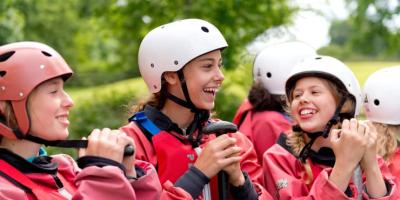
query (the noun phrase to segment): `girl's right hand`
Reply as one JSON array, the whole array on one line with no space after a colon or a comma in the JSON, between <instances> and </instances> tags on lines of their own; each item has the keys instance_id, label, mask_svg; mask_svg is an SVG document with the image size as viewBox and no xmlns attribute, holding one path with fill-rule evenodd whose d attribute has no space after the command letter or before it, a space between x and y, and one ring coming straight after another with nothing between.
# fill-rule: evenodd
<instances>
[{"instance_id":1,"label":"girl's right hand","mask_svg":"<svg viewBox=\"0 0 400 200\"><path fill-rule=\"evenodd\" d=\"M113 160L119 163L123 162L125 146L130 145L134 146L134 142L132 138L128 137L125 133L119 130L112 130L108 128L105 128L101 130L95 128L88 137L88 145L86 149L83 148L79 149L79 157L86 156L95 156L102 157Z\"/></svg>"},{"instance_id":2,"label":"girl's right hand","mask_svg":"<svg viewBox=\"0 0 400 200\"><path fill-rule=\"evenodd\" d=\"M239 161L242 158L238 155L242 148L235 146L236 142L236 138L232 138L227 135L222 135L208 142L200 155L194 164L195 167L201 171L209 178L213 177L220 171L227 166Z\"/></svg>"}]
</instances>

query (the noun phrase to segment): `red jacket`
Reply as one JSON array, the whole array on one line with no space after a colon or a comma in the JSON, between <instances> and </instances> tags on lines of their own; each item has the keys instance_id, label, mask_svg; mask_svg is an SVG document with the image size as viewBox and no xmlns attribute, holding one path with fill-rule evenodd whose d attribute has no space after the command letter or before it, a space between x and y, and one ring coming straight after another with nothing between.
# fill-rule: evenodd
<instances>
[{"instance_id":1,"label":"red jacket","mask_svg":"<svg viewBox=\"0 0 400 200\"><path fill-rule=\"evenodd\" d=\"M131 199L150 200L159 199L161 194L161 186L159 182L153 166L145 162L137 161L137 165L146 171L146 175L142 176L137 180L128 180L123 173L118 167L112 166L99 167L93 166L87 167L81 170L72 158L67 155L58 155L53 157L52 162L58 164L57 176L61 181L67 193L72 194L74 200L83 199ZM56 182L53 176L47 173L27 173L26 176L34 183L47 191L44 195L38 199L66 199L61 196ZM29 200L37 198L31 194L26 192L0 175L0 199L5 200Z\"/></svg>"},{"instance_id":2,"label":"red jacket","mask_svg":"<svg viewBox=\"0 0 400 200\"><path fill-rule=\"evenodd\" d=\"M266 182L266 188L275 199L286 200L292 199L299 200L338 200L357 199L357 197L350 198L346 196L346 194L337 188L333 183L329 181L329 175L332 169L316 163L314 163L308 158L312 172L314 178L310 184L305 184L303 179L304 171L302 163L288 151L278 144L275 144L265 153L263 161L264 179ZM400 200L400 195L393 176L389 172L382 159L380 159L379 165L380 163L381 170L386 182L391 185L391 190L388 196L383 197L378 199L393 200ZM355 197L357 194L354 184L350 183L350 189ZM369 199L368 195L363 191L363 199Z\"/></svg>"},{"instance_id":3,"label":"red jacket","mask_svg":"<svg viewBox=\"0 0 400 200\"><path fill-rule=\"evenodd\" d=\"M396 179L399 179L400 181L400 148L398 147L395 152L393 156L390 160L388 166L392 174L398 178Z\"/></svg>"},{"instance_id":4,"label":"red jacket","mask_svg":"<svg viewBox=\"0 0 400 200\"><path fill-rule=\"evenodd\" d=\"M239 127L239 131L248 137L253 144L257 155L259 164L261 165L264 152L269 148L276 143L276 141L281 133L287 132L291 128L291 124L289 121L282 113L274 111L253 111L250 102L246 99L240 106L237 111L232 122L238 125L243 117L242 121Z\"/></svg>"},{"instance_id":5,"label":"red jacket","mask_svg":"<svg viewBox=\"0 0 400 200\"><path fill-rule=\"evenodd\" d=\"M158 173L164 189L162 195L162 199L193 199L190 195L182 189L177 187L174 187L173 184L188 168L190 164L192 164L196 161L197 156L189 143L182 142L170 133L163 131L155 136L153 136L153 145L140 129L135 122L132 122L121 128L127 134L134 138L136 145L136 155L137 159L141 159L149 162L158 167ZM242 170L247 172L255 188L259 195L259 199L272 199L265 189L261 186L263 178L261 168L258 163L254 149L250 141L245 136L240 133L231 133L230 136L237 138L237 145L243 149L242 155L241 168ZM201 148L209 141L215 138L214 134L203 137L202 143ZM156 141L160 141L162 147L156 147L158 142L155 142L154 137L158 137ZM211 192L217 190L217 188L211 188Z\"/></svg>"}]
</instances>

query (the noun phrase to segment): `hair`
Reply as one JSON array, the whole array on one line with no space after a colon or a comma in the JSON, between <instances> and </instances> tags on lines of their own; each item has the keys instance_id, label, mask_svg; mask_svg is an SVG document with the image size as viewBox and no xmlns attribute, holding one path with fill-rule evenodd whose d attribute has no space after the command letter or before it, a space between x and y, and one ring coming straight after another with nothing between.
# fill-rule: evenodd
<instances>
[{"instance_id":1,"label":"hair","mask_svg":"<svg viewBox=\"0 0 400 200\"><path fill-rule=\"evenodd\" d=\"M382 123L374 122L373 123L373 124L376 128L378 134L377 137L377 153L384 158L385 161L390 161L397 147L397 140L396 135L400 133L400 125L391 125Z\"/></svg>"},{"instance_id":2,"label":"hair","mask_svg":"<svg viewBox=\"0 0 400 200\"><path fill-rule=\"evenodd\" d=\"M18 128L18 124L13 110L10 101L4 101L4 110L0 112L0 118L2 118L5 125L11 128L11 129L15 129ZM0 142L1 142L3 137L0 134Z\"/></svg>"},{"instance_id":3,"label":"hair","mask_svg":"<svg viewBox=\"0 0 400 200\"><path fill-rule=\"evenodd\" d=\"M140 111L143 111L145 106L148 105L149 105L159 110L163 108L166 102L167 98L167 83L164 78L165 77L162 77L161 84L161 88L159 92L155 93L153 93L142 99L136 104L132 102L131 105L132 105L129 111L130 114L133 114Z\"/></svg>"},{"instance_id":4,"label":"hair","mask_svg":"<svg viewBox=\"0 0 400 200\"><path fill-rule=\"evenodd\" d=\"M255 81L252 86L249 92L248 97L249 102L253 105L253 110L257 111L272 110L270 111L284 112L284 108L283 107L284 103L282 96L284 95L274 95L269 92L268 89L264 88L261 82L259 81Z\"/></svg>"},{"instance_id":5,"label":"hair","mask_svg":"<svg viewBox=\"0 0 400 200\"><path fill-rule=\"evenodd\" d=\"M354 113L355 107L356 107L355 103L355 99L349 98L346 91L342 89L336 84L330 80L323 78L317 77L327 82L329 91L333 94L336 104L339 104L340 99L347 98L342 108L340 113ZM291 149L295 156L299 156L301 151L306 144L306 140L304 132L298 132L292 131L288 133L287 145L291 147ZM305 172L302 176L306 183L311 183L314 178L310 169L310 164L307 162L303 163ZM288 110L293 99L292 97L294 88L289 91L289 95L287 98L287 108ZM339 127L340 125L342 123L339 123Z\"/></svg>"}]
</instances>

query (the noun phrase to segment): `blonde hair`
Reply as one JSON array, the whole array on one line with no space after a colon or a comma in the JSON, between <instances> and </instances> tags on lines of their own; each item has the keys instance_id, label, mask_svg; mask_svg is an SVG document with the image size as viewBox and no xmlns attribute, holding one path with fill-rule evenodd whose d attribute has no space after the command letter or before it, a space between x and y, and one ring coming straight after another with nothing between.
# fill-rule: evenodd
<instances>
[{"instance_id":1,"label":"blonde hair","mask_svg":"<svg viewBox=\"0 0 400 200\"><path fill-rule=\"evenodd\" d=\"M349 113L354 112L355 108L355 101L343 94L347 93L340 89L336 84L329 80L323 78L319 78L327 83L329 91L333 94L336 104L339 104L340 99L347 98L342 108L340 113ZM300 153L306 144L306 140L304 132L298 132L292 131L288 133L286 144L291 147L293 154L298 157ZM306 184L311 184L314 179L310 165L307 161L303 163L304 171L302 174L302 177ZM286 111L291 114L290 111L290 105L294 99L292 98L294 87L289 92L289 97L287 97L287 104ZM340 127L340 122L339 125Z\"/></svg>"},{"instance_id":2,"label":"blonde hair","mask_svg":"<svg viewBox=\"0 0 400 200\"><path fill-rule=\"evenodd\" d=\"M400 133L400 125L392 125L375 122L373 122L373 124L376 128L378 134L377 137L377 153L384 158L385 161L390 161L391 158L395 151L397 147L397 140L396 135Z\"/></svg>"}]
</instances>

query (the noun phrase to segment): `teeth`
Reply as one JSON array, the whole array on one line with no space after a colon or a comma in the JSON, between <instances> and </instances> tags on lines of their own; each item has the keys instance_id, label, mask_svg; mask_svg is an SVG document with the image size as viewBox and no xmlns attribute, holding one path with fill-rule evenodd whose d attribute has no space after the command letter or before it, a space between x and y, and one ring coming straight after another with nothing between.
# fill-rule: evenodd
<instances>
[{"instance_id":1,"label":"teeth","mask_svg":"<svg viewBox=\"0 0 400 200\"><path fill-rule=\"evenodd\" d=\"M311 109L304 109L302 110L301 110L300 114L302 115L313 114L315 111Z\"/></svg>"},{"instance_id":2,"label":"teeth","mask_svg":"<svg viewBox=\"0 0 400 200\"><path fill-rule=\"evenodd\" d=\"M205 87L204 92L215 93L216 93L217 89L215 88L206 88Z\"/></svg>"}]
</instances>

